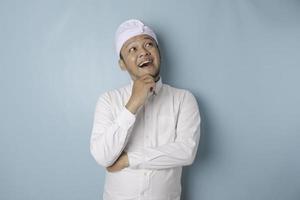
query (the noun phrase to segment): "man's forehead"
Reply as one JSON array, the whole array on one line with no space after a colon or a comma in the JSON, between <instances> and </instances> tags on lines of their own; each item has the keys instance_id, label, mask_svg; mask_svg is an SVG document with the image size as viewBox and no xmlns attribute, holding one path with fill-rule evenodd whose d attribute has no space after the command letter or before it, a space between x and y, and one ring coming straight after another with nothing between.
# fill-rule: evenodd
<instances>
[{"instance_id":1,"label":"man's forehead","mask_svg":"<svg viewBox=\"0 0 300 200\"><path fill-rule=\"evenodd\" d=\"M147 35L137 35L139 36L135 36L126 41L124 45L125 48L129 45L136 42L143 40L149 40L147 39L154 41L154 40L151 36Z\"/></svg>"}]
</instances>

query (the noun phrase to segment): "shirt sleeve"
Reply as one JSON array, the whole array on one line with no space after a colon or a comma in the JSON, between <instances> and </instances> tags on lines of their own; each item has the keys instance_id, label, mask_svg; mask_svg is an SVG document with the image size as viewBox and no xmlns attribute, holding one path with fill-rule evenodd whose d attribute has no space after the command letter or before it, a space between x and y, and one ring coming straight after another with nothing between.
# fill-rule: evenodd
<instances>
[{"instance_id":1,"label":"shirt sleeve","mask_svg":"<svg viewBox=\"0 0 300 200\"><path fill-rule=\"evenodd\" d=\"M112 165L118 158L121 154L127 143L130 136L131 130L136 118L136 116L132 113L124 106L118 114L116 118L113 117L111 108L112 104L110 100L110 96L106 93L99 97L96 105L96 109L94 115L94 120L92 132L90 140L90 151L92 155L98 164L107 167Z\"/></svg>"},{"instance_id":2,"label":"shirt sleeve","mask_svg":"<svg viewBox=\"0 0 300 200\"><path fill-rule=\"evenodd\" d=\"M197 102L194 96L188 90L185 94L181 104L178 119L176 131L176 138L174 142L165 144L157 147L145 147L133 152L127 152L129 163L129 168L136 169L160 169L171 168L181 166L191 165L195 158L198 146L200 139L200 124L201 120L200 116Z\"/></svg>"}]
</instances>

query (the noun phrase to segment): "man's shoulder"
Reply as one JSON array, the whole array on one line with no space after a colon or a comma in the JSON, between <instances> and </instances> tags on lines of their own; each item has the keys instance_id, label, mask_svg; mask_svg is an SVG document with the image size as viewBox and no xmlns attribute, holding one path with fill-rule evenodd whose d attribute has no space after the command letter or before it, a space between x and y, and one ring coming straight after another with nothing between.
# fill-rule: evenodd
<instances>
[{"instance_id":1,"label":"man's shoulder","mask_svg":"<svg viewBox=\"0 0 300 200\"><path fill-rule=\"evenodd\" d=\"M99 98L111 99L114 98L122 97L122 96L130 91L129 88L130 90L130 84L125 84L127 85L123 85L117 88L107 90L107 91L102 92L99 96Z\"/></svg>"},{"instance_id":2,"label":"man's shoulder","mask_svg":"<svg viewBox=\"0 0 300 200\"><path fill-rule=\"evenodd\" d=\"M175 96L179 96L183 97L187 95L190 96L194 96L192 92L188 89L184 88L181 88L169 85L170 84L163 84L164 87L167 92L171 93Z\"/></svg>"},{"instance_id":3,"label":"man's shoulder","mask_svg":"<svg viewBox=\"0 0 300 200\"><path fill-rule=\"evenodd\" d=\"M171 95L171 101L175 103L177 105L182 108L186 108L186 109L190 108L199 110L198 106L198 102L196 96L188 89L184 88L180 88L168 85L166 85L166 90L168 90Z\"/></svg>"}]
</instances>

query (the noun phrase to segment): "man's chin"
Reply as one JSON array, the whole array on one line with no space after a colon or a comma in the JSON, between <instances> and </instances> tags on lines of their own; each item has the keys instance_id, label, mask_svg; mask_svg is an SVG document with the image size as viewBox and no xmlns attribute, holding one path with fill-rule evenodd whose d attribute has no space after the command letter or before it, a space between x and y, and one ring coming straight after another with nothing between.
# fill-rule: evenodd
<instances>
[{"instance_id":1,"label":"man's chin","mask_svg":"<svg viewBox=\"0 0 300 200\"><path fill-rule=\"evenodd\" d=\"M144 73L147 74L151 75L154 79L158 77L160 75L159 72L152 73L150 72L148 73Z\"/></svg>"},{"instance_id":2,"label":"man's chin","mask_svg":"<svg viewBox=\"0 0 300 200\"><path fill-rule=\"evenodd\" d=\"M160 71L158 70L153 71L151 70L142 70L144 71L140 71L139 76L140 77L141 77L147 74L150 75L155 79L159 77L160 73Z\"/></svg>"}]
</instances>

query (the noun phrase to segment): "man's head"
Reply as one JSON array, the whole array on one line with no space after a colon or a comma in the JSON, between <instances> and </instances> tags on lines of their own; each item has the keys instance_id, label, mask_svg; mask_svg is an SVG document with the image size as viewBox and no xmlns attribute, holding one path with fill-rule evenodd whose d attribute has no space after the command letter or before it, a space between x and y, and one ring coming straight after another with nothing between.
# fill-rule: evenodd
<instances>
[{"instance_id":1,"label":"man's head","mask_svg":"<svg viewBox=\"0 0 300 200\"><path fill-rule=\"evenodd\" d=\"M155 34L149 27L144 25L141 21L137 20L127 20L120 25L116 33L116 49L117 53L120 57L119 64L122 70L127 70L133 80L135 80L144 75L149 74L153 76L156 81L159 77L160 67L160 54L157 39Z\"/></svg>"}]
</instances>

